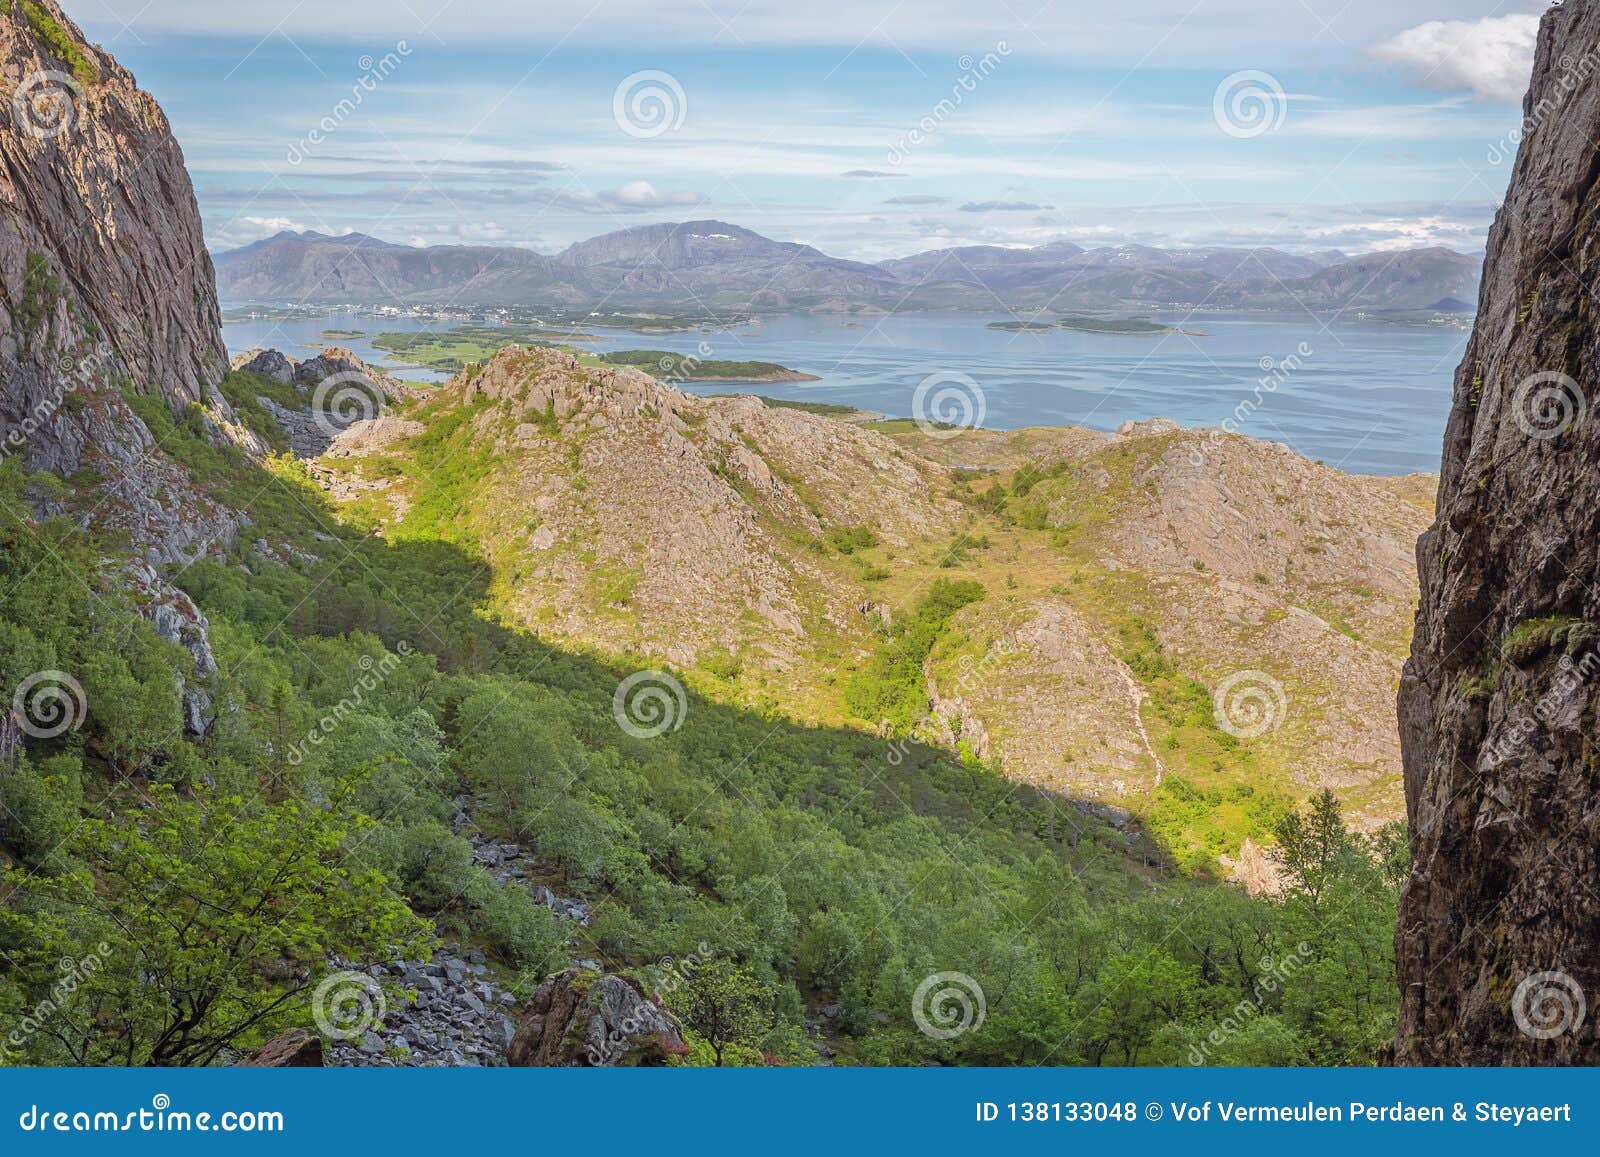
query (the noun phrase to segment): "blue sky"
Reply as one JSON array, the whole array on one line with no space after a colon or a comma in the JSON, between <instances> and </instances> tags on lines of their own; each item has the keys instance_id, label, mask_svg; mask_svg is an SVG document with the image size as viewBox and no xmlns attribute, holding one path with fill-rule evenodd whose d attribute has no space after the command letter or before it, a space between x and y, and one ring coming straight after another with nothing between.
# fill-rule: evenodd
<instances>
[{"instance_id":1,"label":"blue sky","mask_svg":"<svg viewBox=\"0 0 1600 1157\"><path fill-rule=\"evenodd\" d=\"M1146 0L1135 8L1076 0L921 1L677 0L478 0L233 0L68 0L69 12L162 100L188 158L213 249L229 248L286 228L367 232L399 242L519 244L551 253L579 238L650 221L714 217L867 261L951 243L1270 244L1293 250L1366 251L1430 243L1477 250L1508 178L1538 3L1414 0Z\"/></svg>"}]
</instances>

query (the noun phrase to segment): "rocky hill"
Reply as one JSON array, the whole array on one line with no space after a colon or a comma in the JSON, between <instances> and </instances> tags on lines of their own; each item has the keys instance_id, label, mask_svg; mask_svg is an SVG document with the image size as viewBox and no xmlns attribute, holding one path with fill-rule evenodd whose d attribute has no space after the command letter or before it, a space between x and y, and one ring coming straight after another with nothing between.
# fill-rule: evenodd
<instances>
[{"instance_id":1,"label":"rocky hill","mask_svg":"<svg viewBox=\"0 0 1600 1157\"><path fill-rule=\"evenodd\" d=\"M1543 16L1522 144L1506 199L1492 230L1476 328L1457 376L1445 447L1438 521L1419 546L1423 599L1399 703L1414 867L1402 904L1397 950L1402 998L1397 1054L1402 1062L1428 1064L1600 1064L1600 896L1595 877L1600 834L1594 730L1600 615L1595 544L1600 537L1600 428L1592 412L1600 344L1590 273L1600 255L1594 212L1600 189L1593 128L1600 123L1600 81L1570 64L1600 42L1600 3L1569 0Z\"/></svg>"},{"instance_id":2,"label":"rocky hill","mask_svg":"<svg viewBox=\"0 0 1600 1157\"><path fill-rule=\"evenodd\" d=\"M1436 247L1348 259L1339 254L1305 257L1264 249L1209 248L1171 251L1130 245L1071 253L1052 247L1021 251L1011 260L961 270L956 250L886 264L911 281L910 302L982 308L974 287L999 298L1014 308L1094 309L1180 305L1212 309L1349 311L1426 309L1447 296L1473 296L1479 273L1479 259Z\"/></svg>"},{"instance_id":3,"label":"rocky hill","mask_svg":"<svg viewBox=\"0 0 1600 1157\"><path fill-rule=\"evenodd\" d=\"M1066 241L1030 248L978 246L939 250L871 265L837 259L806 245L777 242L727 222L707 220L631 228L578 243L552 259L515 248L439 246L411 250L356 235L344 238L288 233L216 257L220 286L228 299L283 302L426 303L575 306L603 302L612 307L670 307L677 311L824 309L986 309L1100 309L1180 305L1212 308L1345 310L1424 309L1448 297L1471 298L1476 290L1479 261L1439 248L1347 259L1339 254L1297 256L1270 249L1205 248L1164 250L1135 244L1087 250Z\"/></svg>"},{"instance_id":4,"label":"rocky hill","mask_svg":"<svg viewBox=\"0 0 1600 1157\"><path fill-rule=\"evenodd\" d=\"M897 279L873 266L831 258L808 246L773 241L740 227L714 220L631 228L581 242L552 258L513 247L436 246L421 248L394 245L358 234L335 238L313 233L284 233L217 257L218 280L229 299L243 300L577 306L605 302L618 306L669 306L685 312L710 312L718 308L781 309L829 300L877 301L891 295Z\"/></svg>"},{"instance_id":5,"label":"rocky hill","mask_svg":"<svg viewBox=\"0 0 1600 1157\"><path fill-rule=\"evenodd\" d=\"M1212 304L1252 308L1271 308L1283 302L1285 294L1295 302L1314 310L1364 311L1369 310L1425 310L1448 299L1470 299L1475 296L1480 270L1480 258L1439 247L1431 247L1395 253L1375 254L1344 261L1278 286L1260 279L1226 287Z\"/></svg>"},{"instance_id":6,"label":"rocky hill","mask_svg":"<svg viewBox=\"0 0 1600 1157\"><path fill-rule=\"evenodd\" d=\"M1158 289L1153 279L1144 290L1145 300L1182 301L1199 286L1214 289L1259 283L1286 282L1308 277L1333 262L1319 258L1295 256L1270 249L1210 248L1165 250L1141 245L1123 245L1087 250L1071 243L1061 242L1030 248L966 247L932 251L880 264L926 294L934 287L968 283L988 290L1006 300L1021 302L1041 293L1064 297L1067 304L1127 299L1129 277L1171 278L1168 289Z\"/></svg>"},{"instance_id":7,"label":"rocky hill","mask_svg":"<svg viewBox=\"0 0 1600 1157\"><path fill-rule=\"evenodd\" d=\"M494 563L496 604L506 616L563 645L672 664L705 693L823 723L897 731L850 701L904 622L940 580L981 583L984 600L957 613L924 659L920 681L933 708L909 733L999 765L1018 780L1144 815L1154 814L1199 861L1267 837L1274 808L1331 786L1365 827L1400 814L1398 738L1381 719L1396 689L1416 595L1410 548L1429 517L1425 482L1351 477L1301 459L1282 446L1152 422L1112 436L1071 429L933 437L906 423L851 424L745 398L697 398L633 370L589 368L561 351L513 348L379 422L354 429L311 465L322 483L396 538L443 533L472 541ZM1169 779L1196 782L1200 791L1259 791L1260 811L1177 816ZM1232 682L1247 703L1264 694L1271 718L1241 748L1213 702Z\"/></svg>"}]
</instances>

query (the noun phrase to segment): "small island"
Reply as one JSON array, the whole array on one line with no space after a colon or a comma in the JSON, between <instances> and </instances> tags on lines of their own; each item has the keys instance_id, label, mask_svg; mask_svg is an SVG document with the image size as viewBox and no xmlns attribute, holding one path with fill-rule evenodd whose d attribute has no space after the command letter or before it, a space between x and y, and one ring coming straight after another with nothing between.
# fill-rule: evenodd
<instances>
[{"instance_id":1,"label":"small island","mask_svg":"<svg viewBox=\"0 0 1600 1157\"><path fill-rule=\"evenodd\" d=\"M463 325L441 331L387 332L376 334L369 339L373 346L408 364L445 373L458 372L469 364L488 360L505 347L512 345L552 346L565 342L576 342L596 340L589 334L518 325L482 326Z\"/></svg>"},{"instance_id":2,"label":"small island","mask_svg":"<svg viewBox=\"0 0 1600 1157\"><path fill-rule=\"evenodd\" d=\"M1047 332L1057 327L1052 323L1029 321L1006 321L1004 322L990 322L987 328L998 331L1028 333Z\"/></svg>"},{"instance_id":3,"label":"small island","mask_svg":"<svg viewBox=\"0 0 1600 1157\"><path fill-rule=\"evenodd\" d=\"M644 349L620 351L598 355L604 364L634 367L666 380L689 382L809 382L822 380L815 376L771 362L700 359L692 355L680 354L669 351Z\"/></svg>"},{"instance_id":4,"label":"small island","mask_svg":"<svg viewBox=\"0 0 1600 1157\"><path fill-rule=\"evenodd\" d=\"M371 345L410 365L445 373L457 373L470 364L489 360L502 349L514 345L566 349L585 364L634 367L671 382L810 382L822 379L772 362L703 359L666 350L640 349L601 353L577 348L569 344L603 340L591 334L539 326L510 324L496 326L464 325L441 331L389 332L373 335Z\"/></svg>"},{"instance_id":5,"label":"small island","mask_svg":"<svg viewBox=\"0 0 1600 1157\"><path fill-rule=\"evenodd\" d=\"M1194 336L1204 336L1203 332L1170 326L1144 318L1109 318L1078 315L1068 315L1053 321L1038 319L989 322L988 329L1010 332L1037 333L1057 329L1096 334L1145 336L1183 334Z\"/></svg>"}]
</instances>

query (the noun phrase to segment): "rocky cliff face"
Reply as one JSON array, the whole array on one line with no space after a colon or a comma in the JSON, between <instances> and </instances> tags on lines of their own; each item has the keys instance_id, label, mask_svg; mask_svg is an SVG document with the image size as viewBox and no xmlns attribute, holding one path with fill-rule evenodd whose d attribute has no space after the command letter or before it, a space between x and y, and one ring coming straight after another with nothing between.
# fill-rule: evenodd
<instances>
[{"instance_id":1,"label":"rocky cliff face","mask_svg":"<svg viewBox=\"0 0 1600 1157\"><path fill-rule=\"evenodd\" d=\"M1397 940L1402 1006L1396 1055L1402 1062L1448 1064L1600 1063L1595 1001L1600 994L1600 783L1595 711L1600 659L1600 425L1595 388L1600 366L1600 323L1591 282L1600 263L1600 154L1593 141L1600 124L1600 80L1592 57L1600 38L1600 2L1569 0L1543 17L1521 154L1490 239L1477 326L1458 376L1444 451L1438 523L1419 544L1422 602L1400 700L1407 801L1413 835L1413 875L1404 895Z\"/></svg>"},{"instance_id":2,"label":"rocky cliff face","mask_svg":"<svg viewBox=\"0 0 1600 1157\"><path fill-rule=\"evenodd\" d=\"M226 404L207 392L227 369L210 261L203 245L200 220L180 150L159 107L112 58L89 45L52 0L34 0L0 10L0 71L6 98L0 101L0 455L65 476L89 466L103 479L97 501L83 516L129 532L135 543L169 562L191 556L231 530L235 522L194 489L184 472L154 450L154 439L127 402L129 396L154 395L174 409L203 400L225 416Z\"/></svg>"},{"instance_id":3,"label":"rocky cliff face","mask_svg":"<svg viewBox=\"0 0 1600 1157\"><path fill-rule=\"evenodd\" d=\"M61 349L86 341L108 341L133 388L181 402L202 400L203 385L215 382L226 367L211 265L203 244L200 220L180 149L160 108L113 59L90 46L52 0L38 0L0 13L0 72L12 98L0 105L0 118L10 118L0 140L0 320L8 334L1 356L9 401L19 379L34 386L59 366Z\"/></svg>"},{"instance_id":4,"label":"rocky cliff face","mask_svg":"<svg viewBox=\"0 0 1600 1157\"><path fill-rule=\"evenodd\" d=\"M242 521L162 451L137 407L145 402L173 412L200 402L219 441L230 410L214 388L227 368L210 262L202 242L200 219L182 157L160 108L113 59L91 46L52 0L32 0L0 7L0 387L0 459L81 483L38 499L39 514L70 514L85 525L125 533L140 558L109 560L107 583L129 597L162 637L190 651L200 685L183 687L187 731L204 735L214 716L207 684L215 668L204 616L155 568L168 563L181 565L233 539ZM0 720L0 747L9 724Z\"/></svg>"}]
</instances>

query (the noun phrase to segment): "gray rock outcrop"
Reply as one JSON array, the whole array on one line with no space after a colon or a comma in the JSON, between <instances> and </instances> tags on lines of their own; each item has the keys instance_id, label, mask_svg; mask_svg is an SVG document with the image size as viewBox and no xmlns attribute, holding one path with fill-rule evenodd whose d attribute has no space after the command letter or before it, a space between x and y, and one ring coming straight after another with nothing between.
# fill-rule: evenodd
<instances>
[{"instance_id":1,"label":"gray rock outcrop","mask_svg":"<svg viewBox=\"0 0 1600 1157\"><path fill-rule=\"evenodd\" d=\"M1600 778L1600 750L1595 731L1600 653L1600 414L1600 318L1591 278L1600 261L1600 157L1593 142L1600 129L1600 78L1592 59L1600 37L1600 2L1569 0L1543 15L1520 155L1491 235L1476 327L1458 374L1445 442L1438 521L1419 543L1422 600L1399 702L1413 866L1401 906L1396 948L1402 1004L1395 1057L1404 1064L1600 1064Z\"/></svg>"},{"instance_id":2,"label":"gray rock outcrop","mask_svg":"<svg viewBox=\"0 0 1600 1157\"><path fill-rule=\"evenodd\" d=\"M136 564L134 568L135 588L146 591L151 601L142 606L141 612L162 639L180 646L190 655L194 667L195 685L184 680L180 688L183 704L185 730L192 735L202 737L208 733L215 718L214 697L207 687L218 668L209 638L209 622L186 593L160 579L150 567Z\"/></svg>"},{"instance_id":3,"label":"gray rock outcrop","mask_svg":"<svg viewBox=\"0 0 1600 1157\"><path fill-rule=\"evenodd\" d=\"M669 1057L688 1052L680 1025L670 1012L650 1000L637 983L621 976L574 969L547 978L515 1012L516 1032L509 1049L509 1064L521 1067L651 1067L665 1064Z\"/></svg>"},{"instance_id":4,"label":"gray rock outcrop","mask_svg":"<svg viewBox=\"0 0 1600 1157\"><path fill-rule=\"evenodd\" d=\"M295 364L293 360L275 349L254 349L231 358L231 369L251 373L287 386L295 380Z\"/></svg>"}]
</instances>

